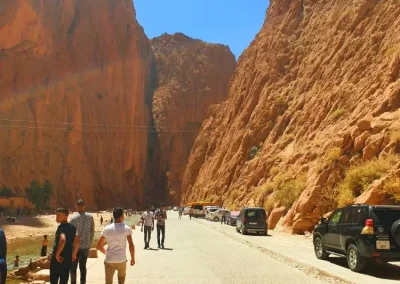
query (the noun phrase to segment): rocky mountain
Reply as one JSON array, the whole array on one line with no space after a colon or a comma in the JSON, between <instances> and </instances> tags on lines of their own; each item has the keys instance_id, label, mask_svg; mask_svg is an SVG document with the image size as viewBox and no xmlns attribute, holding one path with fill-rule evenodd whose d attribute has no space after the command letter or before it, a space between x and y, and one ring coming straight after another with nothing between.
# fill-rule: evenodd
<instances>
[{"instance_id":1,"label":"rocky mountain","mask_svg":"<svg viewBox=\"0 0 400 284\"><path fill-rule=\"evenodd\" d=\"M184 171L190 151L204 119L208 113L209 106L223 101L227 98L229 82L234 71L236 62L234 56L226 45L212 44L190 38L180 33L171 35L165 34L151 40L151 44L155 54L159 87L155 91L153 99L153 115L159 141L159 153L154 164L158 164L161 185L166 191L158 194L171 204L179 204L181 196L181 185Z\"/></svg>"},{"instance_id":2,"label":"rocky mountain","mask_svg":"<svg viewBox=\"0 0 400 284\"><path fill-rule=\"evenodd\" d=\"M135 19L135 11L131 0L110 1L106 0L66 0L44 1L18 0L14 1L1 1L0 6L0 184L18 187L20 192L33 180L50 180L55 188L57 205L72 205L77 198L83 197L91 207L104 207L118 204L132 207L142 203L144 187L152 181L145 173L148 163L148 149L156 144L148 138L152 118L151 109L153 91L156 86L154 53L142 28Z\"/></svg>"},{"instance_id":3,"label":"rocky mountain","mask_svg":"<svg viewBox=\"0 0 400 284\"><path fill-rule=\"evenodd\" d=\"M360 0L345 1L305 0L271 0L264 25L254 40L240 58L230 86L229 100L211 108L192 149L182 185L182 203L202 199L222 202L224 206L236 209L244 205L263 206L272 212L270 221L274 227L279 218L281 227L295 233L310 231L323 215L337 206L358 202L377 204L399 202L400 171L398 161L400 118L400 43L398 35L400 31L400 7L396 1Z\"/></svg>"}]
</instances>

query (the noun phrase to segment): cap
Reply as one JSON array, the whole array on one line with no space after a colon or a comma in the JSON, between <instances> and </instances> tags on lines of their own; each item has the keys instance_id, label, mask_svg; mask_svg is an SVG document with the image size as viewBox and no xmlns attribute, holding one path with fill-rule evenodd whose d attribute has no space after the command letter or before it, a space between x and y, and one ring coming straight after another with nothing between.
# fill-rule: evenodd
<instances>
[{"instance_id":1,"label":"cap","mask_svg":"<svg viewBox=\"0 0 400 284\"><path fill-rule=\"evenodd\" d=\"M83 199L79 199L77 202L78 205L84 205L85 203Z\"/></svg>"}]
</instances>

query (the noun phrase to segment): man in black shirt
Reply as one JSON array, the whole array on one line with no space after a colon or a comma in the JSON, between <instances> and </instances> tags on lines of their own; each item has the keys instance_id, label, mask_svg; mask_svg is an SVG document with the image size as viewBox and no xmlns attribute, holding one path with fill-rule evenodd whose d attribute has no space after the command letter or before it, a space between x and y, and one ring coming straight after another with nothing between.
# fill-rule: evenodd
<instances>
[{"instance_id":1,"label":"man in black shirt","mask_svg":"<svg viewBox=\"0 0 400 284\"><path fill-rule=\"evenodd\" d=\"M55 239L52 256L51 255L50 274L50 284L67 284L69 279L69 275L71 267L73 261L75 261L77 256L77 252L79 248L79 238L77 234L76 228L68 222L68 210L64 208L60 208L56 210L56 221L60 224L57 229L55 236Z\"/></svg>"}]
</instances>

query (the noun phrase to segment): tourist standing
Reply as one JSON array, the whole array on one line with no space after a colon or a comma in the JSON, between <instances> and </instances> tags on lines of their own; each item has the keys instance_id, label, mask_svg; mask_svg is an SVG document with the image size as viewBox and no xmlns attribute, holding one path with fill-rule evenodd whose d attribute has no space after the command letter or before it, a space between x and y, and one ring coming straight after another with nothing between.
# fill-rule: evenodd
<instances>
[{"instance_id":1,"label":"tourist standing","mask_svg":"<svg viewBox=\"0 0 400 284\"><path fill-rule=\"evenodd\" d=\"M80 283L85 284L87 271L86 265L89 253L90 248L94 238L95 229L95 225L93 216L85 212L85 202L81 199L77 201L77 209L78 213L73 216L70 223L76 227L78 235L80 240L80 244L77 255L77 259L73 263L71 269L71 283L74 284L76 283L78 262L79 262L80 278Z\"/></svg>"},{"instance_id":2,"label":"tourist standing","mask_svg":"<svg viewBox=\"0 0 400 284\"><path fill-rule=\"evenodd\" d=\"M40 254L42 257L47 256L47 252L48 242L47 235L44 235L43 237L41 250L41 254Z\"/></svg>"},{"instance_id":3,"label":"tourist standing","mask_svg":"<svg viewBox=\"0 0 400 284\"><path fill-rule=\"evenodd\" d=\"M79 246L79 238L75 226L68 223L68 219L69 211L64 208L58 208L56 211L56 220L59 225L56 231L54 244L53 251L51 256L50 271L50 284L67 284L69 279L69 275L72 263L76 259Z\"/></svg>"},{"instance_id":4,"label":"tourist standing","mask_svg":"<svg viewBox=\"0 0 400 284\"><path fill-rule=\"evenodd\" d=\"M100 224L102 225L104 220L103 219L102 215L100 218Z\"/></svg>"},{"instance_id":5,"label":"tourist standing","mask_svg":"<svg viewBox=\"0 0 400 284\"><path fill-rule=\"evenodd\" d=\"M222 209L221 212L221 225L225 223L226 222L226 218L227 212L225 209Z\"/></svg>"},{"instance_id":6,"label":"tourist standing","mask_svg":"<svg viewBox=\"0 0 400 284\"><path fill-rule=\"evenodd\" d=\"M130 264L132 267L135 263L135 248L132 239L132 229L123 223L124 219L124 213L123 209L118 207L113 210L114 223L107 225L104 229L98 242L97 249L98 250L105 254L105 259L104 263L105 267L105 284L112 284L115 271L116 269L118 273L118 284L125 284L126 270L126 264L127 260L126 255L126 242L128 242L131 259ZM106 239L108 244L107 251L105 250L104 246Z\"/></svg>"},{"instance_id":7,"label":"tourist standing","mask_svg":"<svg viewBox=\"0 0 400 284\"><path fill-rule=\"evenodd\" d=\"M157 221L157 234L158 248L160 248L164 249L165 233L165 221L167 218L167 214L165 210L165 208L163 204L161 204L160 209L157 210L155 214L155 218ZM161 236L162 234L162 238Z\"/></svg>"},{"instance_id":8,"label":"tourist standing","mask_svg":"<svg viewBox=\"0 0 400 284\"><path fill-rule=\"evenodd\" d=\"M6 259L7 253L7 246L6 237L4 232L1 228L0 231L0 283L5 283L7 275L7 263Z\"/></svg>"},{"instance_id":9,"label":"tourist standing","mask_svg":"<svg viewBox=\"0 0 400 284\"><path fill-rule=\"evenodd\" d=\"M154 214L150 211L150 207L148 205L146 208L146 212L144 212L141 218L141 230L143 233L143 226L144 228L144 239L145 245L144 249L148 249L149 248L149 244L151 237L151 233L154 229Z\"/></svg>"}]
</instances>

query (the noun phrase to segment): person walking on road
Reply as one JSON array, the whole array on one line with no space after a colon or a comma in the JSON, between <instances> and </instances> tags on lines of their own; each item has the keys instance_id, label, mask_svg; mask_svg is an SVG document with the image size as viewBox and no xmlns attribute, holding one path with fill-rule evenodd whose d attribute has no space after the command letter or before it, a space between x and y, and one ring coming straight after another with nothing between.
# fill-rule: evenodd
<instances>
[{"instance_id":1,"label":"person walking on road","mask_svg":"<svg viewBox=\"0 0 400 284\"><path fill-rule=\"evenodd\" d=\"M144 228L144 239L145 245L144 249L148 249L149 248L149 244L151 237L151 233L154 229L154 214L150 211L150 207L148 205L146 208L146 212L144 212L141 218L141 232L143 232L143 226Z\"/></svg>"},{"instance_id":2,"label":"person walking on road","mask_svg":"<svg viewBox=\"0 0 400 284\"><path fill-rule=\"evenodd\" d=\"M56 220L59 225L56 231L54 244L53 251L51 255L50 270L50 284L67 284L69 279L70 270L71 268L72 262L76 260L78 250L79 246L79 238L77 234L76 228L72 224L68 223L68 217L69 211L64 208L58 208L56 211Z\"/></svg>"},{"instance_id":3,"label":"person walking on road","mask_svg":"<svg viewBox=\"0 0 400 284\"><path fill-rule=\"evenodd\" d=\"M164 249L165 233L165 221L167 218L167 214L165 208L163 204L161 204L160 209L156 211L155 216L156 221L157 219L157 234L158 248L160 248ZM161 236L162 233L162 238Z\"/></svg>"},{"instance_id":4,"label":"person walking on road","mask_svg":"<svg viewBox=\"0 0 400 284\"><path fill-rule=\"evenodd\" d=\"M97 245L97 250L101 251L105 255L105 259L104 263L105 267L105 284L112 284L115 271L117 270L118 274L118 284L125 284L126 272L126 265L127 261L126 254L126 242L128 242L131 259L130 263L131 267L135 265L135 249L132 238L132 229L123 223L124 219L124 212L122 208L116 207L113 211L114 223L106 226L103 231ZM106 239L108 243L107 251L105 250L104 246Z\"/></svg>"},{"instance_id":5,"label":"person walking on road","mask_svg":"<svg viewBox=\"0 0 400 284\"><path fill-rule=\"evenodd\" d=\"M225 223L226 222L226 218L227 212L225 209L222 209L221 212L221 225Z\"/></svg>"},{"instance_id":6,"label":"person walking on road","mask_svg":"<svg viewBox=\"0 0 400 284\"><path fill-rule=\"evenodd\" d=\"M3 230L1 228L0 231L0 283L6 283L7 271L7 263L6 259L7 253L7 245L6 236Z\"/></svg>"},{"instance_id":7,"label":"person walking on road","mask_svg":"<svg viewBox=\"0 0 400 284\"><path fill-rule=\"evenodd\" d=\"M90 248L94 238L95 229L95 225L93 216L85 212L85 202L81 199L77 201L77 209L78 213L73 216L70 223L76 227L80 240L80 244L77 255L77 259L72 263L71 272L71 284L76 284L78 262L79 262L80 278L80 283L85 284L87 271L86 265L89 253Z\"/></svg>"},{"instance_id":8,"label":"person walking on road","mask_svg":"<svg viewBox=\"0 0 400 284\"><path fill-rule=\"evenodd\" d=\"M179 215L178 219L181 220L182 218L183 213L183 209L184 208L180 207L178 213Z\"/></svg>"}]
</instances>

